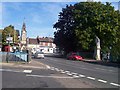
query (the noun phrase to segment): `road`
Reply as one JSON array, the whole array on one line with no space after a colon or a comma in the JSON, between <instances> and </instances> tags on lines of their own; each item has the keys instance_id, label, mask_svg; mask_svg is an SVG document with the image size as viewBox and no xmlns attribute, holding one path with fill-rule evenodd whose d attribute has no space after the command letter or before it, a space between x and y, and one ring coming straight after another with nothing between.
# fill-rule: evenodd
<instances>
[{"instance_id":1,"label":"road","mask_svg":"<svg viewBox=\"0 0 120 90\"><path fill-rule=\"evenodd\" d=\"M51 57L45 57L45 59L33 59L34 61L42 63L48 66L46 67L48 68L42 68L38 65L34 65L34 67L30 67L24 66L25 67L20 66L16 67L10 66L3 66L1 70L2 72L2 77L3 85L2 83L3 88L120 88L120 83L119 79L120 79L118 76L119 68L116 67L106 66L96 64L86 63L87 62L69 60L61 58Z\"/></svg>"},{"instance_id":2,"label":"road","mask_svg":"<svg viewBox=\"0 0 120 90\"><path fill-rule=\"evenodd\" d=\"M120 87L120 78L119 76L120 68L108 66L106 66L95 64L88 63L80 61L76 61L59 58L51 57L45 57L45 59L40 59L42 60L36 59L36 60L46 64L50 66L52 71L53 70L54 70L72 77L77 77L77 79L92 83L95 87L100 88L116 88Z\"/></svg>"}]
</instances>

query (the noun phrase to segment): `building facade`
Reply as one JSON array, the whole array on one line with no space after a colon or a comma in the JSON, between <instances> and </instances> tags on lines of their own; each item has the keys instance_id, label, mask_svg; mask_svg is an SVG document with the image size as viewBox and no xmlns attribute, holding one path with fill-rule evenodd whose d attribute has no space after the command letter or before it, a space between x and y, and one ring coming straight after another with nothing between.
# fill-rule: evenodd
<instances>
[{"instance_id":1,"label":"building facade","mask_svg":"<svg viewBox=\"0 0 120 90\"><path fill-rule=\"evenodd\" d=\"M0 51L2 51L2 33L3 29L0 29Z\"/></svg>"},{"instance_id":2,"label":"building facade","mask_svg":"<svg viewBox=\"0 0 120 90\"><path fill-rule=\"evenodd\" d=\"M40 37L42 38L36 37L38 38L28 38L28 42L27 47L32 50L33 53L37 51L45 53L54 53L56 49L56 46L53 42L53 38L49 37Z\"/></svg>"}]
</instances>

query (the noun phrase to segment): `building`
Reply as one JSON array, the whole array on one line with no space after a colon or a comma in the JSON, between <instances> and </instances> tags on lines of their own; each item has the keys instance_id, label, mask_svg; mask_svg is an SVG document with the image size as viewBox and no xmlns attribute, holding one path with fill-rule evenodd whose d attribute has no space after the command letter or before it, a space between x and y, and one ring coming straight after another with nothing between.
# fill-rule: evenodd
<instances>
[{"instance_id":1,"label":"building","mask_svg":"<svg viewBox=\"0 0 120 90\"><path fill-rule=\"evenodd\" d=\"M28 38L28 43L27 47L32 50L32 52L40 51L46 53L54 53L56 49L56 46L53 42L53 38L49 37L39 37L35 38Z\"/></svg>"},{"instance_id":2,"label":"building","mask_svg":"<svg viewBox=\"0 0 120 90\"><path fill-rule=\"evenodd\" d=\"M0 29L0 52L2 49L2 33L3 29Z\"/></svg>"},{"instance_id":3,"label":"building","mask_svg":"<svg viewBox=\"0 0 120 90\"><path fill-rule=\"evenodd\" d=\"M26 50L27 49L26 45L27 47L27 35L26 26L24 22L23 24L21 34L21 40L20 44L21 50Z\"/></svg>"}]
</instances>

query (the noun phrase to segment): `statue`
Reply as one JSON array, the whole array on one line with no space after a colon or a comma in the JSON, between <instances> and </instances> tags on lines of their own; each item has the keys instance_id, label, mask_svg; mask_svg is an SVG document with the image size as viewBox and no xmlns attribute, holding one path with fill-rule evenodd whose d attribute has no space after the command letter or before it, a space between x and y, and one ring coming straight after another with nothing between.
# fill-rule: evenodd
<instances>
[{"instance_id":1,"label":"statue","mask_svg":"<svg viewBox=\"0 0 120 90\"><path fill-rule=\"evenodd\" d=\"M100 48L101 50L100 45L100 40L96 35L95 38L96 36L95 43L96 41L96 46L94 54L95 59L97 60L101 60L100 55Z\"/></svg>"}]
</instances>

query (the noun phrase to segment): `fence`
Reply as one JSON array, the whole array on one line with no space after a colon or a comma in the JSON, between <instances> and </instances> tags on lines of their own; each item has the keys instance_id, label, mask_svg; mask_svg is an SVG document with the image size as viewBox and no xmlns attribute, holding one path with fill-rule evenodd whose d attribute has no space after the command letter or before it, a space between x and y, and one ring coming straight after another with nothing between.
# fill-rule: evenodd
<instances>
[{"instance_id":1,"label":"fence","mask_svg":"<svg viewBox=\"0 0 120 90\"><path fill-rule=\"evenodd\" d=\"M77 54L85 58L93 59L94 57L93 58L94 54L95 53L89 52L77 52Z\"/></svg>"},{"instance_id":2,"label":"fence","mask_svg":"<svg viewBox=\"0 0 120 90\"><path fill-rule=\"evenodd\" d=\"M3 62L8 62L12 61L21 62L29 62L31 60L31 56L29 52L13 52L15 53L9 52L0 52L0 61Z\"/></svg>"}]
</instances>

